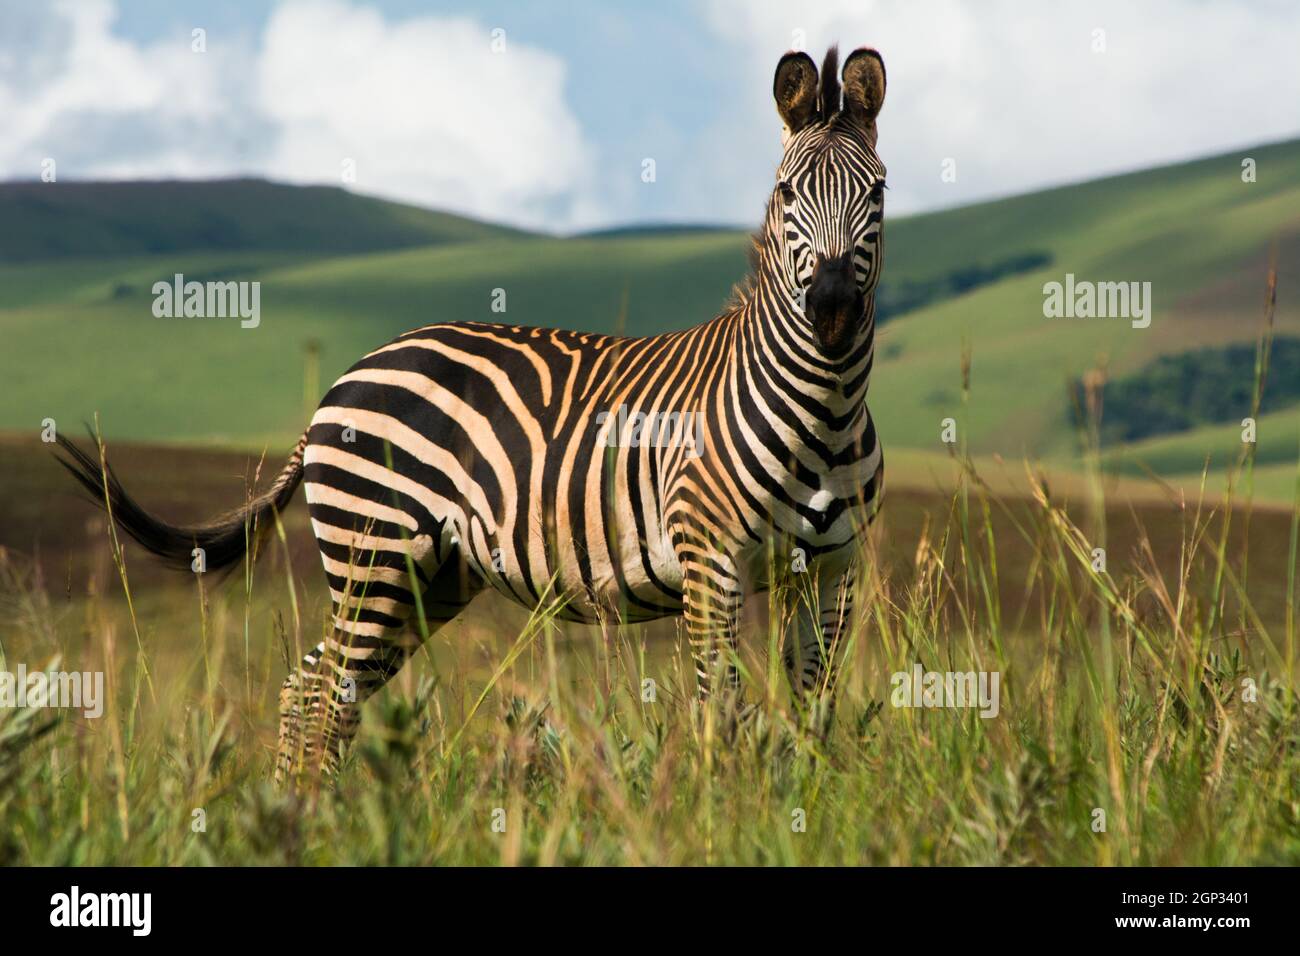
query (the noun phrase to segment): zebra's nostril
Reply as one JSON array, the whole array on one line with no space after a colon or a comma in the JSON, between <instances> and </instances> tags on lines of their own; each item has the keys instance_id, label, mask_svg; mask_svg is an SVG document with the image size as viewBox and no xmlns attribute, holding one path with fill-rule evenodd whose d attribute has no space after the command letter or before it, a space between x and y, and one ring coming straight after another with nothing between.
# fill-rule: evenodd
<instances>
[{"instance_id":1,"label":"zebra's nostril","mask_svg":"<svg viewBox=\"0 0 1300 956\"><path fill-rule=\"evenodd\" d=\"M851 303L859 296L851 252L834 258L818 257L814 268L808 293L808 304L814 311L834 308Z\"/></svg>"},{"instance_id":2,"label":"zebra's nostril","mask_svg":"<svg viewBox=\"0 0 1300 956\"><path fill-rule=\"evenodd\" d=\"M850 346L856 334L865 306L864 297L857 285L851 252L834 258L819 257L813 273L806 300L808 313L813 322L814 330L822 346L829 354L837 355Z\"/></svg>"}]
</instances>

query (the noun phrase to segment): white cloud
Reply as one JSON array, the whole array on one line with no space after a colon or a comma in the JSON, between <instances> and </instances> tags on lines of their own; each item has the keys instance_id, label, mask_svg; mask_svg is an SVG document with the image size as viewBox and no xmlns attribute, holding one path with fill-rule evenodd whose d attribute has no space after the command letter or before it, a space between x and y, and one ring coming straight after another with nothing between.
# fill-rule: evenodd
<instances>
[{"instance_id":1,"label":"white cloud","mask_svg":"<svg viewBox=\"0 0 1300 956\"><path fill-rule=\"evenodd\" d=\"M468 19L421 18L389 25L379 13L331 0L309 0L282 5L269 22L259 63L258 104L278 132L269 165L302 180L336 179L344 156L356 160L359 189L511 221L546 222L548 211L566 218L570 210L553 208L571 198L589 173L588 150L577 122L564 101L565 64L551 54L514 42L507 34L503 52L492 52L489 30Z\"/></svg>"},{"instance_id":2,"label":"white cloud","mask_svg":"<svg viewBox=\"0 0 1300 956\"><path fill-rule=\"evenodd\" d=\"M229 170L219 150L203 149L223 126L247 127L229 95L233 84L224 79L218 59L191 54L187 35L174 42L140 47L113 37L110 27L115 12L110 0L65 1L46 8L27 5L25 20L15 5L4 10L5 28L0 34L0 115L6 116L6 135L0 138L0 175L30 179L40 174L42 159L55 159L60 177L215 175Z\"/></svg>"},{"instance_id":3,"label":"white cloud","mask_svg":"<svg viewBox=\"0 0 1300 956\"><path fill-rule=\"evenodd\" d=\"M769 82L777 60L801 29L809 51L817 60L828 44L838 42L844 55L859 45L877 46L886 61L889 85L880 125L880 152L889 170L891 209L896 212L941 206L1193 157L1295 135L1300 126L1300 72L1294 68L1294 48L1300 33L1300 6L1278 3L1093 0L1071 3L850 0L794 5L778 0L711 0L706 19L719 38L740 54L734 68L749 76L734 114L721 122L736 148L776 160L775 120ZM732 178L733 216L750 212L753 192L770 189L770 163L754 164L746 175ZM939 170L945 157L957 160L957 183L942 183ZM1105 30L1105 52L1093 53L1094 29Z\"/></svg>"},{"instance_id":4,"label":"white cloud","mask_svg":"<svg viewBox=\"0 0 1300 956\"><path fill-rule=\"evenodd\" d=\"M253 174L284 181L342 183L343 160L354 160L358 191L528 225L564 225L601 216L598 199L583 192L590 178L591 151L564 97L565 66L557 56L506 37L504 52L492 52L490 29L466 18L419 17L391 23L377 12L339 0L291 0L275 8L261 37L207 36L207 53L192 53L188 33L149 44L134 44L112 34L112 0L59 4L39 14L5 8L7 42L0 38L0 114L7 117L6 137L0 138L0 177L33 178L45 156L57 160L60 178L127 178Z\"/></svg>"},{"instance_id":5,"label":"white cloud","mask_svg":"<svg viewBox=\"0 0 1300 956\"><path fill-rule=\"evenodd\" d=\"M830 43L878 46L888 65L889 90L881 122L880 152L889 169L891 213L955 204L1296 135L1300 127L1300 76L1291 50L1300 34L1300 5L1263 0L1030 3L1018 0L823 0L811 5L782 0L710 0L699 15L718 50L676 66L699 87L689 105L678 94L639 99L636 122L610 123L607 116L629 84L654 85L662 73L645 69L567 77L564 58L508 34L504 54L491 52L491 23L461 16L392 18L359 0L282 0L258 32L209 31L206 54L191 53L188 26L146 44L115 33L113 0L33 4L26 0L0 0L0 177L35 178L45 157L57 159L60 178L196 177L249 174L296 182L341 183L342 159L355 159L359 191L495 219L566 230L633 217L758 224L779 155L779 125L771 101L771 72L798 28L815 57ZM584 131L566 93L566 84L608 84L601 108ZM641 155L656 157L660 175L652 190L638 179ZM604 41L589 23L574 23L572 48ZM634 35L643 12L618 12L616 21ZM957 183L940 181L941 162L957 161ZM1106 53L1091 52L1095 28L1106 30ZM585 72L600 60L572 53ZM661 62L672 67L674 49L664 49Z\"/></svg>"}]
</instances>

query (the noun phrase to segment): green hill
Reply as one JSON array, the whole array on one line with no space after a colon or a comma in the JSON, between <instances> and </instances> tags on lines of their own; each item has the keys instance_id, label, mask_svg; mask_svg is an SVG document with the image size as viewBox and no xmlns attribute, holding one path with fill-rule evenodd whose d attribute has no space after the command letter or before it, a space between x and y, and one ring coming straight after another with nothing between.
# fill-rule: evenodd
<instances>
[{"instance_id":1,"label":"green hill","mask_svg":"<svg viewBox=\"0 0 1300 956\"><path fill-rule=\"evenodd\" d=\"M643 334L688 326L713 316L746 268L748 234L738 230L638 229L567 238L528 235L328 189L310 190L246 181L189 185L207 203L180 207L159 193L175 183L85 188L80 204L72 186L0 186L0 246L10 262L0 265L0 374L5 384L0 429L35 429L46 416L72 427L98 410L107 434L123 438L284 446L293 440L306 416L304 345L320 344L319 390L368 349L413 326L444 320L477 319ZM1255 341L1262 323L1265 275L1271 257L1278 267L1277 334L1300 332L1300 140L920 216L888 219L880 353L870 401L887 447L940 452L941 420L954 417L973 452L1071 463L1078 447L1069 412L1068 385L1096 363L1123 379L1164 356ZM176 274L261 281L261 324L242 330L237 319L158 319L151 314L152 284ZM1125 319L1050 319L1043 316L1043 285L1069 273L1082 280L1151 282L1153 313L1150 328L1136 329ZM1189 474L1230 435L1210 425L1114 449L1116 464L1138 475L1146 451L1162 473ZM1292 406L1273 410L1260 434L1260 459L1275 471L1294 461L1300 413ZM20 193L61 197L53 220L14 199ZM960 369L964 346L972 353L970 402L963 408ZM1256 159L1258 181L1241 182L1243 156ZM490 310L496 289L506 292L506 314ZM137 191L140 203L122 202L120 189ZM1281 471L1270 485L1287 487Z\"/></svg>"},{"instance_id":2,"label":"green hill","mask_svg":"<svg viewBox=\"0 0 1300 956\"><path fill-rule=\"evenodd\" d=\"M0 262L19 262L67 257L89 257L205 251L287 250L340 253L389 249L519 234L512 230L456 216L353 194L335 186L294 187L251 178L209 181L72 182L68 183L18 182L0 184Z\"/></svg>"},{"instance_id":3,"label":"green hill","mask_svg":"<svg viewBox=\"0 0 1300 956\"><path fill-rule=\"evenodd\" d=\"M1050 255L1050 266L1010 277L897 319L882 330L883 361L873 402L887 440L918 446L937 436L941 417L960 418L960 364L963 339L972 348L972 393L965 434L975 451L1069 457L1077 442L1068 422L1068 384L1088 368L1102 362L1116 376L1141 367L1156 357L1205 346L1253 342L1262 327L1267 267L1273 255L1278 267L1277 328L1294 335L1300 323L1300 142L1290 142L909 219L887 225L886 275L915 272L934 265L1003 258L1032 249ZM1155 312L1149 329L1136 329L1122 319L1050 319L1043 317L1043 283L1062 280L1067 272L1088 281L1150 281ZM1258 161L1258 182L1242 183L1240 161L1246 155Z\"/></svg>"}]
</instances>

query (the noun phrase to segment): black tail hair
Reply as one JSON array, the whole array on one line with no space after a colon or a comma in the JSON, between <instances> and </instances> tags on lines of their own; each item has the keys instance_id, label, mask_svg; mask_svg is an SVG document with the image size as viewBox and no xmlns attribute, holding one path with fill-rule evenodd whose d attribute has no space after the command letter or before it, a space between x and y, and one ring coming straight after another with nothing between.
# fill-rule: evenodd
<instances>
[{"instance_id":1,"label":"black tail hair","mask_svg":"<svg viewBox=\"0 0 1300 956\"><path fill-rule=\"evenodd\" d=\"M143 547L171 567L188 570L192 567L194 548L203 548L206 570L213 571L231 568L250 551L256 556L256 543L271 529L274 513L280 512L289 504L303 476L302 456L308 439L304 433L286 465L269 489L242 507L197 526L172 525L149 514L125 490L106 461L102 472L99 459L88 454L62 435L57 436L58 444L71 458L55 457L90 494L100 508L110 512L118 526Z\"/></svg>"}]
</instances>

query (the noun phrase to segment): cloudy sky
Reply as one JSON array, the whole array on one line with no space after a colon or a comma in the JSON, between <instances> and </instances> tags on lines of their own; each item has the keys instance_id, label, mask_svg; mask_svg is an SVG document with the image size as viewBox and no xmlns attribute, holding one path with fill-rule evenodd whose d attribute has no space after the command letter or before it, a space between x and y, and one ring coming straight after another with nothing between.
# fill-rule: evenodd
<instances>
[{"instance_id":1,"label":"cloudy sky","mask_svg":"<svg viewBox=\"0 0 1300 956\"><path fill-rule=\"evenodd\" d=\"M771 102L772 70L785 49L872 45L882 51L890 77L878 148L889 169L891 213L931 209L1300 135L1300 4L1283 0L1094 0L1046 4L1019 0L705 0L646 3L368 0L286 0L212 5L196 0L0 0L0 179L36 179L47 157L55 160L59 180L257 175L281 181L342 183L345 160L353 163L357 191L559 232L645 221L757 224L780 152L779 127ZM654 183L641 178L646 158L655 160ZM204 52L195 52L194 30L204 30Z\"/></svg>"}]
</instances>

